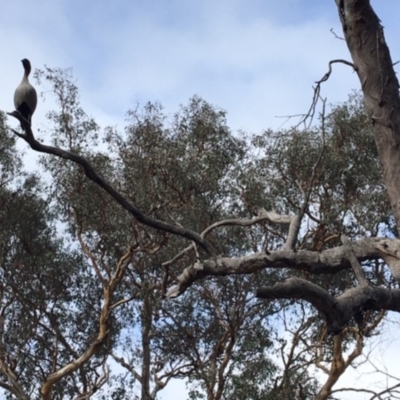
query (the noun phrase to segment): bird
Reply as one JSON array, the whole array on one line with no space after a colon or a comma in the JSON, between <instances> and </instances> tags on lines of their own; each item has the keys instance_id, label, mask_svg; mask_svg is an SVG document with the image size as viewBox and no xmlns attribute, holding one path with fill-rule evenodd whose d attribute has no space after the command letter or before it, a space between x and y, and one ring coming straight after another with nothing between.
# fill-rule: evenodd
<instances>
[{"instance_id":1,"label":"bird","mask_svg":"<svg viewBox=\"0 0 400 400\"><path fill-rule=\"evenodd\" d=\"M26 120L31 124L31 119L37 105L37 94L35 89L29 81L28 77L31 71L31 62L25 58L21 60L24 70L24 74L21 82L15 91L14 96L14 105L17 111L19 111ZM24 129L22 122L21 124L21 128Z\"/></svg>"}]
</instances>

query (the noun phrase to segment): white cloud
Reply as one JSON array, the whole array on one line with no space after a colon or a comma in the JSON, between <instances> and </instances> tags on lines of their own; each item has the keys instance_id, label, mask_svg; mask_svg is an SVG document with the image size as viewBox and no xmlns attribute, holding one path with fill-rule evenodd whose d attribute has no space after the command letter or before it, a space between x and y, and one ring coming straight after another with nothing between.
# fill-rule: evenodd
<instances>
[{"instance_id":1,"label":"white cloud","mask_svg":"<svg viewBox=\"0 0 400 400\"><path fill-rule=\"evenodd\" d=\"M99 123L123 124L124 113L138 102L160 101L170 113L195 94L228 111L228 120L234 129L257 131L270 127L277 127L283 122L274 116L297 114L307 111L312 95L311 85L326 72L328 61L333 58L349 58L345 43L333 37L329 31L332 27L340 36L341 30L334 4L322 7L313 1L307 6L298 0L279 2L254 0L247 2L243 0L188 3L176 0L167 6L161 2L149 6L139 1L131 3L120 0L112 4L101 2L96 7L84 2L57 2L43 1L37 4L16 0L6 6L0 18L0 44L3 50L3 61L0 67L0 91L3 95L0 101L0 107L7 110L12 104L12 93L22 74L19 61L22 57L30 57L34 66L40 67L46 64L52 66L72 67L82 94L83 104L90 114L101 117ZM351 89L360 87L356 75L347 67L337 65L329 81L324 85L323 93L331 101L345 100ZM393 14L393 7L400 8L396 2L388 1L380 12ZM46 103L36 111L35 122L44 119L44 111L52 104ZM398 46L391 53L398 54Z\"/></svg>"}]
</instances>

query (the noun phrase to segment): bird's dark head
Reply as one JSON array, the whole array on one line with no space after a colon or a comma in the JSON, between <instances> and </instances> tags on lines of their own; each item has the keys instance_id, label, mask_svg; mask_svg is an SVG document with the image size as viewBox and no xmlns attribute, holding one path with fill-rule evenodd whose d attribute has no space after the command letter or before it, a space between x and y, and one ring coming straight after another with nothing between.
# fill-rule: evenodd
<instances>
[{"instance_id":1,"label":"bird's dark head","mask_svg":"<svg viewBox=\"0 0 400 400\"><path fill-rule=\"evenodd\" d=\"M29 60L25 58L21 60L22 63L25 70L27 74L29 74L31 70L31 65Z\"/></svg>"}]
</instances>

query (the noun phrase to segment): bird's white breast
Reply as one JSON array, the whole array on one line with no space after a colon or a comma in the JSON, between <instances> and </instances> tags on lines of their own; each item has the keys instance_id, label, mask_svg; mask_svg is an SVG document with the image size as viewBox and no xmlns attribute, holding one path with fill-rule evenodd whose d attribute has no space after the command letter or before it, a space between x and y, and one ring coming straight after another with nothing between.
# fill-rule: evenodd
<instances>
[{"instance_id":1,"label":"bird's white breast","mask_svg":"<svg viewBox=\"0 0 400 400\"><path fill-rule=\"evenodd\" d=\"M23 80L16 90L14 96L14 105L16 109L24 102L26 102L31 111L32 115L35 110L37 103L37 94L35 88L27 81Z\"/></svg>"}]
</instances>

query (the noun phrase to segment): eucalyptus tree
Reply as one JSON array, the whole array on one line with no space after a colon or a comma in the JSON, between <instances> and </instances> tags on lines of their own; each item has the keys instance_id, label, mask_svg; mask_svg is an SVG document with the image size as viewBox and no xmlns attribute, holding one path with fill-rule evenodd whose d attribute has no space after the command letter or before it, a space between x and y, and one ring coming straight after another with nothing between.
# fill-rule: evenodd
<instances>
[{"instance_id":1,"label":"eucalyptus tree","mask_svg":"<svg viewBox=\"0 0 400 400\"><path fill-rule=\"evenodd\" d=\"M309 283L317 285L331 296L339 296L351 286L357 286L357 279L342 258L336 269L329 270L325 264L325 254L331 254L333 260L342 240L356 242L362 238L383 234L392 235L396 230L382 177L382 172L372 130L367 118L367 113L359 93L353 93L346 103L331 106L329 113L321 113L319 125L305 129L294 128L277 132L269 130L252 138L252 155L244 164L238 186L247 209L257 212L257 218L275 218L277 223L269 225L270 229L261 246L263 254L278 265L269 264L263 271L279 271L279 275L270 276L273 281L300 282L308 287ZM355 359L361 355L367 337L378 332L385 315L385 310L359 310L342 326L337 329L331 320L336 316L328 314L325 319L313 311L296 290L293 296L282 296L279 302L284 311L279 323L285 327L274 341L284 368L275 375L280 378L272 386L272 393L290 397L295 395L294 381L285 381L293 372L300 373L296 379L298 389L308 398L316 398L314 381L310 380L313 374L302 374L313 366L327 374L327 380L319 378L319 388L332 387ZM364 275L370 284L379 287L394 288L395 282L382 259L362 260ZM298 226L295 251L286 251L283 260L277 257L285 249L290 228L286 231L282 229L283 215L294 215L301 205L303 209L302 224ZM310 253L318 257L307 267ZM289 270L280 266L293 265ZM277 283L273 288L278 289L282 284ZM260 298L266 292L260 289Z\"/></svg>"},{"instance_id":2,"label":"eucalyptus tree","mask_svg":"<svg viewBox=\"0 0 400 400\"><path fill-rule=\"evenodd\" d=\"M64 235L77 245L93 269L93 279L106 289L111 287L110 278L118 275L118 281L108 293L107 335L98 342L126 372L110 378L110 387L105 396L123 398L138 396L143 399L154 399L172 378L192 376L199 365L188 361L187 357L178 357L170 339L184 324L195 325L199 322L199 314L192 314L193 306L187 302L165 304L166 289L176 275L184 269L186 261L202 258L205 251L194 244L175 260L181 249L181 242L173 234L152 228L139 223L113 200L102 188L83 178L81 169L63 160L52 158L42 158L42 165L53 178L46 191L53 202L54 211L64 226ZM232 211L243 212L237 198L235 179L239 174L241 161L246 155L246 142L235 139L226 124L225 113L195 96L170 119L162 113L161 105L148 103L144 108L128 112L128 125L123 133L108 127L102 135L93 119L89 118L80 107L77 88L73 83L68 71L46 69L39 76L52 85L60 109L49 113L49 118L54 124L53 144L71 149L87 159L103 177L130 202L137 204L151 219L168 221L178 227L185 226L201 231L207 228L213 220L226 218ZM257 355L259 347L250 348L245 329L257 330L268 344L269 326L254 310L259 310L264 317L272 312L269 308L262 310L251 292L254 277L234 286L238 292L235 307L229 304L232 300L225 294L223 302L226 306L228 314L236 309L240 312L228 330L224 320L215 321L213 316L223 304L218 304L209 289L203 291L202 303L207 309L202 328L191 333L199 338L192 346L193 351L200 351L206 340L210 347L203 355L203 363L221 364L221 353L225 356L219 373L224 379L212 378L219 389L211 388L209 398L220 398L233 368L243 368L246 358L233 360L232 347L236 350L247 347L245 353ZM213 232L220 250L232 254L244 254L257 244L257 238L265 232L263 228L249 236L233 227L229 237ZM98 299L89 297L86 302L93 305L93 319L98 311L95 306ZM263 365L272 364L271 360L263 355ZM123 259L127 261L123 268L118 268ZM98 142L101 134L104 142Z\"/></svg>"},{"instance_id":3,"label":"eucalyptus tree","mask_svg":"<svg viewBox=\"0 0 400 400\"><path fill-rule=\"evenodd\" d=\"M0 327L0 386L3 390L4 398L31 399L40 398L40 386L58 367L67 365L69 361L82 347L86 348L92 334L94 321L87 317L87 304L82 292L72 282L87 281L85 295L96 295L97 287L93 285L87 274L87 267L81 256L72 250L68 249L56 233L55 216L48 201L43 195L43 188L37 175L25 173L15 145L15 140L8 132L3 114L0 114L0 129L1 144L0 155L1 182L0 187L0 274L1 278L0 295L1 322ZM52 399L74 398L85 391L88 380L94 385L99 384L98 369L104 357L100 355L81 369L80 374L74 379L55 386Z\"/></svg>"},{"instance_id":4,"label":"eucalyptus tree","mask_svg":"<svg viewBox=\"0 0 400 400\"><path fill-rule=\"evenodd\" d=\"M75 232L82 250L90 261L104 293L103 319L96 346L105 345L107 338L119 333L121 318L113 319L113 311L130 303L143 288L140 284L129 295L123 285L133 260L147 252L157 252L154 274L164 273L159 289L166 298L183 298L192 286L210 277L223 277L266 273L272 277L261 284L254 280L257 297L295 308L295 304L308 304L317 310L311 321L315 327L310 338L320 338L315 347L303 342L316 364L329 374L315 398L327 399L341 374L361 352L365 336L371 333L382 319L386 311L400 311L400 291L392 286L400 279L398 228L400 219L399 136L400 132L398 83L380 22L368 0L335 0L352 61L331 60L328 73L317 83L314 101L308 116L314 115L321 86L332 74L332 65L339 62L350 67L359 75L366 112L357 110L357 105L336 108L328 118L323 114L319 129L293 130L286 132L269 132L253 139L253 146L262 153L256 158L249 156L231 157L232 171L219 163L220 158L209 158L222 140L218 130L207 136L194 136L198 151L185 153L173 142L199 126L182 121L179 133L171 134L171 147L161 148L158 158L141 157L142 152L123 137L114 140L115 132L109 129L110 144L117 152L93 152L91 139L97 140L98 128L76 105L74 90L60 93L66 80L55 81L51 71L47 72L60 96L60 112L53 114L59 136L52 147L37 141L29 125L16 113L11 114L22 121L25 133L15 132L35 150L59 157L45 159L44 163L58 181L54 194L59 202L59 210L71 232ZM152 139L148 146L159 147L166 138L156 113L151 125L146 122L140 127ZM132 162L144 162L138 176L127 169L121 149L132 155ZM219 198L205 214L200 213L197 204L219 194ZM222 142L227 152L241 145L231 137ZM293 388L298 398L308 398L299 380ZM68 370L73 373L95 354L93 347L77 368ZM165 162L173 149L178 149L174 162ZM354 351L345 359L345 349L354 343ZM120 220L122 228L114 231L115 220ZM393 237L380 237L383 231L394 233ZM215 180L215 171L226 171ZM191 205L197 214L187 215ZM206 168L212 162L216 164L215 170ZM107 234L99 235L98 224ZM198 182L209 188L202 192ZM148 390L143 388L142 397L148 396ZM126 185L129 175L135 179ZM136 378L143 381L143 373Z\"/></svg>"}]
</instances>

